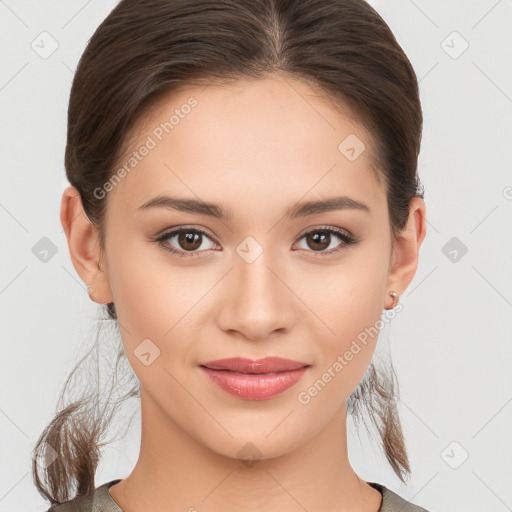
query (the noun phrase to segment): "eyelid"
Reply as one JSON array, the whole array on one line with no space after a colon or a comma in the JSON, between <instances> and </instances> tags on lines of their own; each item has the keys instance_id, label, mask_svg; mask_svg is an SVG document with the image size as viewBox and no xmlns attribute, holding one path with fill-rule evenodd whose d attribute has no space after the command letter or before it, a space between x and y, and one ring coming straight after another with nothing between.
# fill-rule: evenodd
<instances>
[{"instance_id":1,"label":"eyelid","mask_svg":"<svg viewBox=\"0 0 512 512\"><path fill-rule=\"evenodd\" d=\"M298 242L300 242L304 237L310 233L319 232L325 232L334 233L342 242L334 248L329 250L317 251L301 249L312 255L314 257L327 257L330 255L339 253L351 245L355 245L360 241L360 237L354 235L345 229L334 226L326 225L321 226L309 227L298 236Z\"/></svg>"},{"instance_id":2,"label":"eyelid","mask_svg":"<svg viewBox=\"0 0 512 512\"><path fill-rule=\"evenodd\" d=\"M168 239L174 237L181 232L198 232L210 240L216 245L220 245L215 241L215 237L203 227L182 225L174 227L167 228L154 237L154 241L160 245L163 249L180 256L189 256L193 257L202 253L212 250L210 249L199 251L184 251L173 247L163 242Z\"/></svg>"},{"instance_id":3,"label":"eyelid","mask_svg":"<svg viewBox=\"0 0 512 512\"><path fill-rule=\"evenodd\" d=\"M166 238L173 234L177 234L175 233L184 230L197 231L202 233L209 237L214 239L215 237L211 231L204 227L200 225L193 224L193 225L184 224L184 225L171 226L166 228L162 230L154 236L155 239L162 238Z\"/></svg>"},{"instance_id":4,"label":"eyelid","mask_svg":"<svg viewBox=\"0 0 512 512\"><path fill-rule=\"evenodd\" d=\"M319 225L306 228L298 235L298 239L302 238L305 235L311 232L322 231L327 231L334 232L340 235L343 235L349 238L357 239L357 237L345 229L330 225Z\"/></svg>"},{"instance_id":5,"label":"eyelid","mask_svg":"<svg viewBox=\"0 0 512 512\"><path fill-rule=\"evenodd\" d=\"M359 237L354 235L345 229L334 226L325 225L317 226L309 227L304 230L298 235L297 240L299 242L308 234L319 231L323 231L335 234L342 242L334 249L319 251L300 249L312 254L315 257L326 256L340 252L347 247L356 244L360 241ZM216 249L209 249L198 251L184 251L165 244L165 240L175 236L181 232L186 231L193 231L198 232L210 239L214 244L219 245L214 238L206 228L195 226L181 225L175 227L167 228L155 237L154 242L157 242L165 250L179 256L192 257L196 257L201 256L201 253L205 253Z\"/></svg>"}]
</instances>

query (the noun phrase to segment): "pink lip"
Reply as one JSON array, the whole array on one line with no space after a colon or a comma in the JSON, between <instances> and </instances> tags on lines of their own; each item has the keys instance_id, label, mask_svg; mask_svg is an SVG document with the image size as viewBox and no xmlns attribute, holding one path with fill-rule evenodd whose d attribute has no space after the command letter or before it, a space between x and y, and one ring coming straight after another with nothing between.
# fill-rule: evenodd
<instances>
[{"instance_id":1,"label":"pink lip","mask_svg":"<svg viewBox=\"0 0 512 512\"><path fill-rule=\"evenodd\" d=\"M231 358L205 362L199 366L214 383L229 394L248 400L263 400L280 394L300 380L310 365L301 362L275 357L267 357L256 361L244 358Z\"/></svg>"}]
</instances>

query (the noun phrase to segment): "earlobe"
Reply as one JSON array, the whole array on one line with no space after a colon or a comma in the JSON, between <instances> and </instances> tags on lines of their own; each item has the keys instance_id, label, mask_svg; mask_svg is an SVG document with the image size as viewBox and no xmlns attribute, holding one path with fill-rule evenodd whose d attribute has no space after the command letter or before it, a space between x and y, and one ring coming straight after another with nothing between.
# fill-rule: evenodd
<instances>
[{"instance_id":1,"label":"earlobe","mask_svg":"<svg viewBox=\"0 0 512 512\"><path fill-rule=\"evenodd\" d=\"M388 277L388 281L386 290L394 290L400 295L402 295L413 279L417 270L419 250L426 234L426 206L424 201L420 196L416 196L410 201L409 212L409 217L406 225L402 231L397 237L394 242L392 259L392 263ZM388 296L385 301L389 301Z\"/></svg>"},{"instance_id":2,"label":"earlobe","mask_svg":"<svg viewBox=\"0 0 512 512\"><path fill-rule=\"evenodd\" d=\"M101 263L101 249L97 229L89 220L84 210L78 190L72 186L68 186L63 192L61 204L60 218L67 240L71 259L74 267L82 280L86 284L91 300L100 303L114 302L108 282L108 277Z\"/></svg>"}]
</instances>

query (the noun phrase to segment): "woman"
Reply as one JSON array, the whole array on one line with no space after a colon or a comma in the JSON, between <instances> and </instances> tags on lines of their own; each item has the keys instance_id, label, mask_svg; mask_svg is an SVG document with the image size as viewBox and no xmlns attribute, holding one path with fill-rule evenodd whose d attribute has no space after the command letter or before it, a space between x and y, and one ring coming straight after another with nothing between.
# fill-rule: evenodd
<instances>
[{"instance_id":1,"label":"woman","mask_svg":"<svg viewBox=\"0 0 512 512\"><path fill-rule=\"evenodd\" d=\"M73 403L60 412L40 437L34 454L48 458L49 446L59 455L42 469L34 461L33 472L39 492L52 503L52 512L91 510L95 512L314 510L382 512L423 510L379 483L363 481L352 468L347 454L347 412L357 419L367 412L374 423L388 461L402 481L411 473L396 406L397 392L392 366L380 370L372 362L384 311L397 311L399 299L415 275L426 226L426 209L416 170L423 119L414 69L383 20L364 0L122 0L93 34L77 68L70 96L65 164L70 186L64 191L60 213L72 260L93 301L105 305L110 319L118 322L123 351L138 381L132 392L140 396L142 437L139 457L130 476L94 486L100 441L108 422L93 397Z\"/></svg>"}]
</instances>

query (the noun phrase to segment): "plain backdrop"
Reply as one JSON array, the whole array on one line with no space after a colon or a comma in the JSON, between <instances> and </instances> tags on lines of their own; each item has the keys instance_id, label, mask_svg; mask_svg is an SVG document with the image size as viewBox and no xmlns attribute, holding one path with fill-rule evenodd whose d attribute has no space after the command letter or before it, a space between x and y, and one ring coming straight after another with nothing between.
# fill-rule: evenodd
<instances>
[{"instance_id":1,"label":"plain backdrop","mask_svg":"<svg viewBox=\"0 0 512 512\"><path fill-rule=\"evenodd\" d=\"M401 391L400 411L413 471L409 484L402 486L380 453L362 436L361 443L349 422L350 459L361 478L381 482L401 495L433 512L504 512L512 509L512 315L512 174L511 170L512 56L512 2L505 0L372 0L372 4L390 26L414 66L419 80L424 116L424 131L418 171L424 185L429 225L416 277L401 299L404 309L392 322L387 332ZM0 0L0 169L0 216L2 231L0 287L2 351L0 378L0 512L30 512L46 510L47 504L35 490L30 470L33 444L54 414L58 394L70 369L92 340L100 307L89 300L85 287L73 268L59 218L60 198L67 183L63 165L68 94L74 70L89 37L116 4L113 0ZM96 484L127 476L136 460L140 435L137 417L125 437L106 447L97 474ZM41 37L48 55L41 55ZM51 248L42 259L40 248Z\"/></svg>"}]
</instances>

